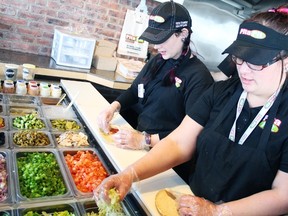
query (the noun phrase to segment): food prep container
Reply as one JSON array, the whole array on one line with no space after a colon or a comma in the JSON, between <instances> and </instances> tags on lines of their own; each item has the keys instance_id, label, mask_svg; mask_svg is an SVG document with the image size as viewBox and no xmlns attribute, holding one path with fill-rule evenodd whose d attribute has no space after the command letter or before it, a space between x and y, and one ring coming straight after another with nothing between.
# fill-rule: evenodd
<instances>
[{"instance_id":1,"label":"food prep container","mask_svg":"<svg viewBox=\"0 0 288 216\"><path fill-rule=\"evenodd\" d=\"M83 216L89 214L92 216L93 215L98 215L99 212L98 207L94 199L92 198L80 198L77 203L79 211ZM129 208L127 208L128 205L125 199L121 202L122 210L123 210L123 214L119 214L120 216L133 215L142 215L140 214L131 214L131 211L129 211Z\"/></svg>"},{"instance_id":2,"label":"food prep container","mask_svg":"<svg viewBox=\"0 0 288 216\"><path fill-rule=\"evenodd\" d=\"M50 132L46 131L28 130L18 130L14 131L10 131L9 134L9 139L10 147L13 148L51 148L55 147L53 139Z\"/></svg>"},{"instance_id":3,"label":"food prep container","mask_svg":"<svg viewBox=\"0 0 288 216\"><path fill-rule=\"evenodd\" d=\"M46 106L42 106L42 110L45 117L48 118L52 119L63 118L67 118L72 119L77 118L77 117L74 111L71 107L67 109L67 107L65 106L58 106L52 105L48 105Z\"/></svg>"},{"instance_id":4,"label":"food prep container","mask_svg":"<svg viewBox=\"0 0 288 216\"><path fill-rule=\"evenodd\" d=\"M0 210L0 215L3 216L16 216L16 213L14 213L14 210L10 208L8 209L4 208Z\"/></svg>"},{"instance_id":5,"label":"food prep container","mask_svg":"<svg viewBox=\"0 0 288 216\"><path fill-rule=\"evenodd\" d=\"M20 105L7 105L7 114L10 116L23 116L29 114L33 114L39 117L43 117L43 115L41 111L41 108L38 106L32 105L28 105L22 104Z\"/></svg>"},{"instance_id":6,"label":"food prep container","mask_svg":"<svg viewBox=\"0 0 288 216\"><path fill-rule=\"evenodd\" d=\"M73 195L70 184L61 161L59 154L55 149L30 149L14 149L12 153L13 162L14 166L13 169L14 173L16 197L16 201L19 203L46 202L50 200L50 201L70 199Z\"/></svg>"},{"instance_id":7,"label":"food prep container","mask_svg":"<svg viewBox=\"0 0 288 216\"><path fill-rule=\"evenodd\" d=\"M2 93L0 93L0 103L4 103L3 104L7 103L7 95Z\"/></svg>"},{"instance_id":8,"label":"food prep container","mask_svg":"<svg viewBox=\"0 0 288 216\"><path fill-rule=\"evenodd\" d=\"M1 149L0 152L0 172L1 176L0 180L2 185L1 184L0 195L0 207L1 209L9 206L15 203L15 191L13 187L15 185L12 176L13 166L12 168L11 151L8 149Z\"/></svg>"},{"instance_id":9,"label":"food prep container","mask_svg":"<svg viewBox=\"0 0 288 216\"><path fill-rule=\"evenodd\" d=\"M3 148L5 149L10 147L9 144L9 135L7 131L0 131L0 149L4 149Z\"/></svg>"},{"instance_id":10,"label":"food prep container","mask_svg":"<svg viewBox=\"0 0 288 216\"><path fill-rule=\"evenodd\" d=\"M51 118L47 120L49 128L52 132L60 132L72 130L73 131L79 131L83 130L83 126L78 119L59 118L58 118Z\"/></svg>"},{"instance_id":11,"label":"food prep container","mask_svg":"<svg viewBox=\"0 0 288 216\"><path fill-rule=\"evenodd\" d=\"M9 120L7 116L5 116L1 115L0 118L0 131L7 131L9 128Z\"/></svg>"},{"instance_id":12,"label":"food prep container","mask_svg":"<svg viewBox=\"0 0 288 216\"><path fill-rule=\"evenodd\" d=\"M48 126L45 118L35 116L35 118L33 121L32 117L28 119L26 118L24 121L24 123L20 120L23 119L28 116L24 115L26 116L20 116L12 117L14 116L9 117L10 130L28 130L26 129L33 130L48 130L49 127Z\"/></svg>"},{"instance_id":13,"label":"food prep container","mask_svg":"<svg viewBox=\"0 0 288 216\"><path fill-rule=\"evenodd\" d=\"M0 115L7 115L7 106L6 108L7 105L2 102L0 102Z\"/></svg>"},{"instance_id":14,"label":"food prep container","mask_svg":"<svg viewBox=\"0 0 288 216\"><path fill-rule=\"evenodd\" d=\"M66 131L64 132L51 132L51 135L53 139L55 146L59 148L91 148L90 142L88 138L88 135L83 131Z\"/></svg>"},{"instance_id":15,"label":"food prep container","mask_svg":"<svg viewBox=\"0 0 288 216\"><path fill-rule=\"evenodd\" d=\"M38 97L34 96L22 95L18 95L10 94L8 95L7 96L7 104L24 104L28 105L26 104L35 105L39 105L39 102Z\"/></svg>"},{"instance_id":16,"label":"food prep container","mask_svg":"<svg viewBox=\"0 0 288 216\"><path fill-rule=\"evenodd\" d=\"M76 197L93 197L93 188L96 188L104 179L110 175L110 172L100 156L99 156L94 148L90 148L78 149L60 149L60 155L67 173L67 175L71 183L72 188Z\"/></svg>"},{"instance_id":17,"label":"food prep container","mask_svg":"<svg viewBox=\"0 0 288 216\"><path fill-rule=\"evenodd\" d=\"M17 209L17 216L24 216L29 212L37 213L42 215L43 212L47 213L47 215L54 215L54 213L58 213L66 211L72 215L72 214L76 216L85 216L80 214L78 208L77 204L73 201L68 200L66 203L61 202L53 203L39 203L30 205L24 204L26 205L20 205Z\"/></svg>"},{"instance_id":18,"label":"food prep container","mask_svg":"<svg viewBox=\"0 0 288 216\"><path fill-rule=\"evenodd\" d=\"M59 99L60 98L48 97L40 97L39 99L40 105L44 106L47 105L56 105L58 103ZM63 106L68 105L67 101L65 100L66 99L62 100L58 106Z\"/></svg>"}]
</instances>

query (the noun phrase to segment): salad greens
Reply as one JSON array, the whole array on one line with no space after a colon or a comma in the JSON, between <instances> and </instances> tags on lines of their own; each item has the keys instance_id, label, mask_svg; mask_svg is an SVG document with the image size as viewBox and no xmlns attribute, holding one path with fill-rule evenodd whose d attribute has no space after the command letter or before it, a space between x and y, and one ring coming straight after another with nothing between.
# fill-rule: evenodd
<instances>
[{"instance_id":1,"label":"salad greens","mask_svg":"<svg viewBox=\"0 0 288 216\"><path fill-rule=\"evenodd\" d=\"M99 210L99 216L124 216L124 214L122 206L120 203L120 197L115 188L113 188L109 190L108 194L111 201L110 204L101 199L97 201L97 205Z\"/></svg>"}]
</instances>

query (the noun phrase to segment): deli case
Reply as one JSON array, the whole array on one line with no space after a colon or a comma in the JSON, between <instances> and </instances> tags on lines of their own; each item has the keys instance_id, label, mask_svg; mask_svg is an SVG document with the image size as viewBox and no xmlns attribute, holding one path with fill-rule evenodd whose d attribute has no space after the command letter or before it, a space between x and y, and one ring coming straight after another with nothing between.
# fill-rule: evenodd
<instances>
[{"instance_id":1,"label":"deli case","mask_svg":"<svg viewBox=\"0 0 288 216\"><path fill-rule=\"evenodd\" d=\"M139 151L120 149L114 146L110 137L100 132L97 125L97 115L108 103L98 91L88 82L83 82L67 80L61 80L60 85L63 91L67 95L60 105L55 105L60 98L55 98L25 95L21 96L13 94L0 94L0 116L2 123L0 127L0 146L1 178L0 183L6 184L5 190L0 193L0 215L25 216L33 215L34 212L62 212L66 211L74 215L83 216L98 212L91 190L91 182L83 182L80 165L76 162L81 161L81 166L88 162L93 168L97 166L97 178L103 179L112 174L121 171L148 152L144 151ZM131 190L121 203L124 215L159 215L155 205L155 196L158 191L165 188L171 188L183 193L192 193L187 185L172 169L153 177L133 184ZM129 125L120 114L116 114L111 123L115 125L129 127ZM85 140L79 144L79 136ZM77 142L71 141L71 137L76 138ZM77 163L77 167L73 166Z\"/></svg>"}]
</instances>

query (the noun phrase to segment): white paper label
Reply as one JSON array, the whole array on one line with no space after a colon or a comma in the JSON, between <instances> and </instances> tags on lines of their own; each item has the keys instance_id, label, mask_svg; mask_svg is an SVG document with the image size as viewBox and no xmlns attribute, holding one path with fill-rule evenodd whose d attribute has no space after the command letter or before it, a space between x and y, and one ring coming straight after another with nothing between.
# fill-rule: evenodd
<instances>
[{"instance_id":1,"label":"white paper label","mask_svg":"<svg viewBox=\"0 0 288 216\"><path fill-rule=\"evenodd\" d=\"M144 84L138 84L138 97L140 98L144 98L144 94L145 90L144 88Z\"/></svg>"}]
</instances>

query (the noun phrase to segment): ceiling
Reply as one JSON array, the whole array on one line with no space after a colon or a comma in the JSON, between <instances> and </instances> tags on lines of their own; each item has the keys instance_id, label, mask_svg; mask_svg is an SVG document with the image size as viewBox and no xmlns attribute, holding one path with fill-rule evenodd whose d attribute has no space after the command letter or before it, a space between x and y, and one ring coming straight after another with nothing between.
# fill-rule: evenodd
<instances>
[{"instance_id":1,"label":"ceiling","mask_svg":"<svg viewBox=\"0 0 288 216\"><path fill-rule=\"evenodd\" d=\"M261 11L264 11L270 8L276 7L285 3L288 3L288 0L185 0L188 1L192 1L211 4L221 9L231 12L235 15L241 18L247 18L253 13Z\"/></svg>"}]
</instances>

